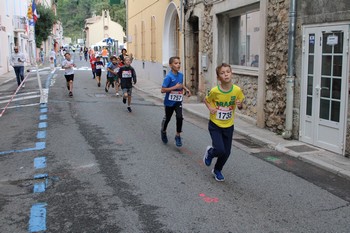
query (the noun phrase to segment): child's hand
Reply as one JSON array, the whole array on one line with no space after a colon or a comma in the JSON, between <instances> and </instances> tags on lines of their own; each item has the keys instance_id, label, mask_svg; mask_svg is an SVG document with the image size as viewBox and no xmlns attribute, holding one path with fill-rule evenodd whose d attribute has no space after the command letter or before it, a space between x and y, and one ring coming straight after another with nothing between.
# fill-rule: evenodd
<instances>
[{"instance_id":1,"label":"child's hand","mask_svg":"<svg viewBox=\"0 0 350 233\"><path fill-rule=\"evenodd\" d=\"M239 109L243 108L242 107L242 102L241 101L237 99L236 101L236 105L238 108Z\"/></svg>"},{"instance_id":2,"label":"child's hand","mask_svg":"<svg viewBox=\"0 0 350 233\"><path fill-rule=\"evenodd\" d=\"M216 114L217 110L218 109L214 108L210 107L209 110L211 114Z\"/></svg>"},{"instance_id":3,"label":"child's hand","mask_svg":"<svg viewBox=\"0 0 350 233\"><path fill-rule=\"evenodd\" d=\"M187 94L186 92L187 97L190 97L192 95L190 90L187 90Z\"/></svg>"},{"instance_id":4,"label":"child's hand","mask_svg":"<svg viewBox=\"0 0 350 233\"><path fill-rule=\"evenodd\" d=\"M182 84L181 83L177 83L174 87L174 89L181 89L182 88Z\"/></svg>"}]
</instances>

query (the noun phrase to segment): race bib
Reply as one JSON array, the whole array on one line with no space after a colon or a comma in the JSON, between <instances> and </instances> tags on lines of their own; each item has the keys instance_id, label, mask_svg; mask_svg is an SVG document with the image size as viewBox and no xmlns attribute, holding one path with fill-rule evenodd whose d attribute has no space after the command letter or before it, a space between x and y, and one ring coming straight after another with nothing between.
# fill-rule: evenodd
<instances>
[{"instance_id":1,"label":"race bib","mask_svg":"<svg viewBox=\"0 0 350 233\"><path fill-rule=\"evenodd\" d=\"M132 72L130 71L123 71L122 74L122 78L131 78L132 76Z\"/></svg>"},{"instance_id":2,"label":"race bib","mask_svg":"<svg viewBox=\"0 0 350 233\"><path fill-rule=\"evenodd\" d=\"M101 65L96 65L96 69L102 69L104 67Z\"/></svg>"},{"instance_id":3,"label":"race bib","mask_svg":"<svg viewBox=\"0 0 350 233\"><path fill-rule=\"evenodd\" d=\"M221 120L228 120L232 118L233 111L231 110L233 109L223 108L219 108L216 113L216 119Z\"/></svg>"},{"instance_id":4,"label":"race bib","mask_svg":"<svg viewBox=\"0 0 350 233\"><path fill-rule=\"evenodd\" d=\"M175 101L180 102L183 100L183 92L181 91L171 91L169 94L169 98L167 98L171 101Z\"/></svg>"}]
</instances>

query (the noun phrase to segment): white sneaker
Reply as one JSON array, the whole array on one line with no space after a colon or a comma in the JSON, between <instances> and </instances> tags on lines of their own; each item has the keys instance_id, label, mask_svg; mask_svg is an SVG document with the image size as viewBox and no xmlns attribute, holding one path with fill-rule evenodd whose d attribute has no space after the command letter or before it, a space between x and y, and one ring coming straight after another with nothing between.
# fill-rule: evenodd
<instances>
[{"instance_id":1,"label":"white sneaker","mask_svg":"<svg viewBox=\"0 0 350 233\"><path fill-rule=\"evenodd\" d=\"M116 93L116 96L119 97L120 96L119 93Z\"/></svg>"},{"instance_id":2,"label":"white sneaker","mask_svg":"<svg viewBox=\"0 0 350 233\"><path fill-rule=\"evenodd\" d=\"M22 86L24 89L25 85L25 84L23 84Z\"/></svg>"}]
</instances>

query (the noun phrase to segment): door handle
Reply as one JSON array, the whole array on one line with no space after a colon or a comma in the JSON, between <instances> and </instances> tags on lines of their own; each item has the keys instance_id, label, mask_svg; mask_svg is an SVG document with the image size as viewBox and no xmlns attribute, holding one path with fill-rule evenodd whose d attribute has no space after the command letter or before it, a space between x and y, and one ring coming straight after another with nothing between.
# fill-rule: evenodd
<instances>
[{"instance_id":1,"label":"door handle","mask_svg":"<svg viewBox=\"0 0 350 233\"><path fill-rule=\"evenodd\" d=\"M316 92L316 95L319 95L320 90L329 90L329 88L327 87L320 87L318 84L315 88Z\"/></svg>"}]
</instances>

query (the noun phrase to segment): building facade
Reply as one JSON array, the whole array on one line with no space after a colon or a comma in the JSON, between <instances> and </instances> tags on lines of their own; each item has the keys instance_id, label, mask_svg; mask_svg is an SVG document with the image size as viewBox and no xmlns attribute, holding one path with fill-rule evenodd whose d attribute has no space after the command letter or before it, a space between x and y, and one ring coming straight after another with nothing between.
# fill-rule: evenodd
<instances>
[{"instance_id":1,"label":"building facade","mask_svg":"<svg viewBox=\"0 0 350 233\"><path fill-rule=\"evenodd\" d=\"M242 117L287 139L295 139L346 156L350 154L349 96L349 69L350 63L349 54L350 2L345 0L327 1L307 0L303 1L291 0L213 0L161 1L163 2L149 0L137 5L133 0L127 1L129 50L136 55L135 65L144 77L160 83L166 67L166 61L170 55L180 55L187 85L201 100L210 88L217 84L215 67L224 62L230 64L234 72L234 82L242 88L246 97L244 109L237 113ZM156 48L152 54L154 43ZM179 54L173 46L178 48Z\"/></svg>"},{"instance_id":2,"label":"building facade","mask_svg":"<svg viewBox=\"0 0 350 233\"><path fill-rule=\"evenodd\" d=\"M0 7L0 66L0 74L3 74L9 72L11 68L9 62L9 58L12 52L14 46L18 46L20 51L24 53L29 60L29 43L27 22L28 0L19 0L15 1L11 0L2 0L2 7Z\"/></svg>"},{"instance_id":3,"label":"building facade","mask_svg":"<svg viewBox=\"0 0 350 233\"><path fill-rule=\"evenodd\" d=\"M101 16L94 16L90 18L85 20L85 33L86 43L85 41L86 46L90 47L97 44L102 41L110 37L110 38L114 39L118 47L124 45L125 33L121 25L111 20L110 15L108 10L103 10Z\"/></svg>"},{"instance_id":4,"label":"building facade","mask_svg":"<svg viewBox=\"0 0 350 233\"><path fill-rule=\"evenodd\" d=\"M2 0L3 4L0 8L0 44L4 46L0 46L0 75L9 72L12 68L9 63L9 58L12 52L14 46L18 46L20 51L24 53L27 59L26 65L34 64L35 60L39 58L38 54L40 50L35 47L34 27L29 25L28 13L31 12L32 0ZM52 48L57 48L58 50L60 39L62 37L63 31L62 26L59 21L58 23L54 25L50 36L47 41L44 42L42 46L47 56ZM52 9L56 16L56 1L52 0L35 0L36 5L41 4L46 7Z\"/></svg>"},{"instance_id":5,"label":"building facade","mask_svg":"<svg viewBox=\"0 0 350 233\"><path fill-rule=\"evenodd\" d=\"M137 69L138 75L155 82L161 84L165 75L168 71L169 68L168 61L171 56L178 56L184 60L184 30L182 22L184 18L183 11L180 3L183 1L162 1L152 0L140 1L131 0L126 1L127 13L127 29L128 51L134 55L133 66Z\"/></svg>"}]
</instances>

